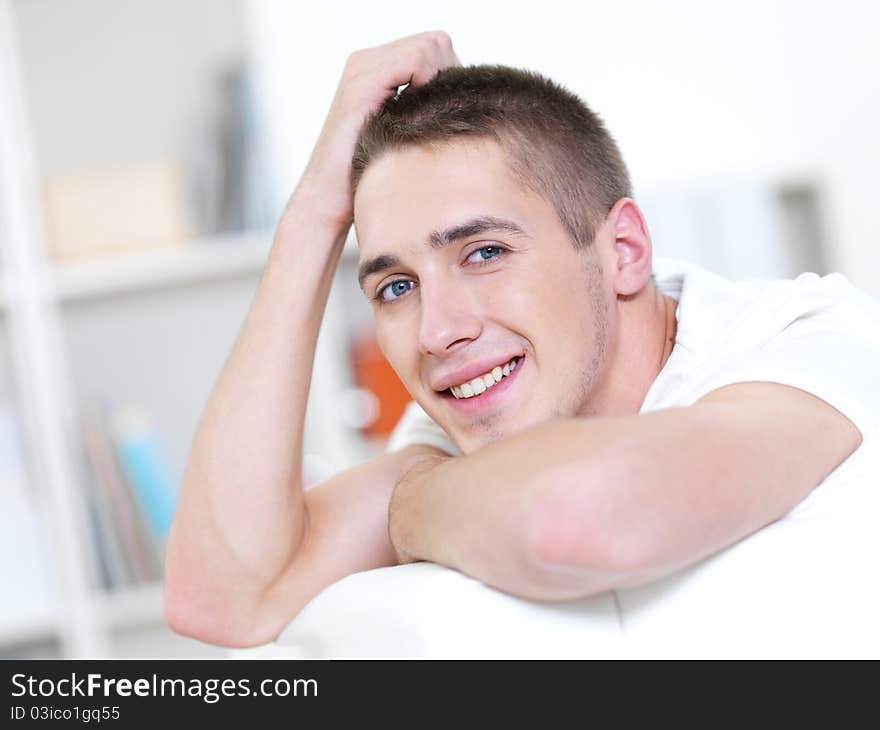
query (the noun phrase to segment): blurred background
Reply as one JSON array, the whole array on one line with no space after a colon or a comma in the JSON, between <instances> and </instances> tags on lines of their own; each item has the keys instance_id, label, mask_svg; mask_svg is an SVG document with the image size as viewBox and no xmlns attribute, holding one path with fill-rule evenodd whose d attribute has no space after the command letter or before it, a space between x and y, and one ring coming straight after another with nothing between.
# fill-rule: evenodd
<instances>
[{"instance_id":1,"label":"blurred background","mask_svg":"<svg viewBox=\"0 0 880 730\"><path fill-rule=\"evenodd\" d=\"M789 277L803 271L842 272L866 291L880 297L880 218L874 213L875 172L880 166L880 44L876 44L877 5L865 2L705 2L630 0L607 3L446 2L439 8L406 2L300 4L274 0L0 0L0 597L0 657L101 656L216 656L224 651L176 636L162 625L163 548L196 424L258 284L279 213L305 165L349 52L422 30L447 29L463 63L505 63L541 71L580 94L605 120L623 150L659 254L688 258L733 278ZM406 399L372 339L369 308L355 282L356 241L348 242L322 330L307 421L305 477L309 484L380 451Z\"/></svg>"}]
</instances>

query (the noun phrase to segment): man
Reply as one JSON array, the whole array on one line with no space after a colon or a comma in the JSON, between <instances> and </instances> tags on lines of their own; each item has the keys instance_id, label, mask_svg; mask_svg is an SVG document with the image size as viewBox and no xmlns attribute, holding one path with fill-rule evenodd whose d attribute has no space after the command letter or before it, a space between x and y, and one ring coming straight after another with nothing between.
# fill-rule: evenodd
<instances>
[{"instance_id":1,"label":"man","mask_svg":"<svg viewBox=\"0 0 880 730\"><path fill-rule=\"evenodd\" d=\"M311 160L282 218L254 303L199 424L167 553L166 615L174 630L218 645L253 646L274 639L307 602L330 584L354 572L421 559L448 565L511 594L541 600L568 599L650 582L717 552L789 513L821 484L874 445L877 408L857 397L879 369L880 348L870 305L840 277L805 277L771 286L738 286L696 269L652 278L652 243L616 147L599 120L573 96L535 75L499 68L460 69L448 35L430 32L351 55ZM417 404L396 433L389 453L304 492L301 483L303 423L318 328L338 259L352 220L360 242L360 284L373 306L379 344Z\"/></svg>"}]
</instances>

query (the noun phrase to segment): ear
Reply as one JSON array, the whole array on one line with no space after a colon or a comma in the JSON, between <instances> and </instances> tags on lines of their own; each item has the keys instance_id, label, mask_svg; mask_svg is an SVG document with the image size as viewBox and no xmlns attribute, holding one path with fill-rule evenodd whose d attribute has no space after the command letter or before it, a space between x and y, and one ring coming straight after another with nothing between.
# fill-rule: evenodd
<instances>
[{"instance_id":1,"label":"ear","mask_svg":"<svg viewBox=\"0 0 880 730\"><path fill-rule=\"evenodd\" d=\"M604 227L612 241L611 261L615 293L624 296L633 295L641 291L650 280L652 269L652 243L643 214L631 198L620 198L606 216Z\"/></svg>"}]
</instances>

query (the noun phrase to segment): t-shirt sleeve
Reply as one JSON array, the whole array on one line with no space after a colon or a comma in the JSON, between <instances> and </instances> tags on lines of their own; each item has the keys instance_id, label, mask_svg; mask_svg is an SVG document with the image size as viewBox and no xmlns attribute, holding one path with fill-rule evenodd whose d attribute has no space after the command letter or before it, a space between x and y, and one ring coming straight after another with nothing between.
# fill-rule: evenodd
<instances>
[{"instance_id":1,"label":"t-shirt sleeve","mask_svg":"<svg viewBox=\"0 0 880 730\"><path fill-rule=\"evenodd\" d=\"M453 456L460 455L460 451L445 431L433 421L415 401L409 403L391 435L386 448L386 452L392 452L414 444L429 445L440 449Z\"/></svg>"},{"instance_id":2,"label":"t-shirt sleeve","mask_svg":"<svg viewBox=\"0 0 880 730\"><path fill-rule=\"evenodd\" d=\"M816 298L806 304L798 315L759 346L747 352L730 354L719 361L703 366L688 399L692 402L719 388L739 382L756 381L774 382L799 388L825 401L846 416L860 430L864 443L877 444L880 405L880 308L875 301L858 293L841 276L841 282L827 281ZM836 295L837 289L842 289L843 296Z\"/></svg>"}]
</instances>

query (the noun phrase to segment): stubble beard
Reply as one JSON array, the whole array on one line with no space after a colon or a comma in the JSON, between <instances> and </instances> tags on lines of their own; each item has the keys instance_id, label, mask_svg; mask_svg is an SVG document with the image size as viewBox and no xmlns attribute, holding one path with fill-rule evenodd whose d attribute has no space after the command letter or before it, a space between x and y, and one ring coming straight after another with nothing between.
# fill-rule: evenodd
<instances>
[{"instance_id":1,"label":"stubble beard","mask_svg":"<svg viewBox=\"0 0 880 730\"><path fill-rule=\"evenodd\" d=\"M578 380L577 394L572 405L568 411L568 416L591 416L597 413L590 396L604 366L609 335L608 330L609 323L608 306L604 298L602 289L603 273L600 261L591 256L589 260L586 276L592 297L593 329L593 340L592 355L589 361L584 367Z\"/></svg>"}]
</instances>

